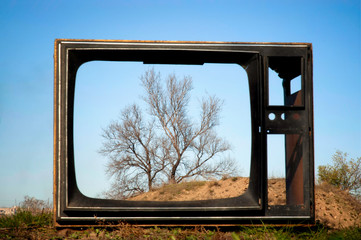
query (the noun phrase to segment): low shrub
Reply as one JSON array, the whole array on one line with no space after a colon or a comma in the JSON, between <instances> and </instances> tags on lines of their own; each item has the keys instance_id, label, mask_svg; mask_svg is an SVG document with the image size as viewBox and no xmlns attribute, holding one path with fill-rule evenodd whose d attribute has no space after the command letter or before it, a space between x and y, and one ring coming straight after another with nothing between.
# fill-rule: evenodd
<instances>
[{"instance_id":1,"label":"low shrub","mask_svg":"<svg viewBox=\"0 0 361 240\"><path fill-rule=\"evenodd\" d=\"M0 217L0 228L20 228L39 227L43 227L52 226L53 224L52 220L53 221L52 217L53 215L51 211L44 210L41 212L34 214L29 210L18 208L18 209L15 214L11 215L7 215Z\"/></svg>"},{"instance_id":2,"label":"low shrub","mask_svg":"<svg viewBox=\"0 0 361 240\"><path fill-rule=\"evenodd\" d=\"M348 191L352 194L356 196L361 196L361 157L354 159L352 158L348 161L348 154L338 151L332 156L333 165L319 166L318 169L318 179L320 183L324 182L328 183L332 185Z\"/></svg>"}]
</instances>

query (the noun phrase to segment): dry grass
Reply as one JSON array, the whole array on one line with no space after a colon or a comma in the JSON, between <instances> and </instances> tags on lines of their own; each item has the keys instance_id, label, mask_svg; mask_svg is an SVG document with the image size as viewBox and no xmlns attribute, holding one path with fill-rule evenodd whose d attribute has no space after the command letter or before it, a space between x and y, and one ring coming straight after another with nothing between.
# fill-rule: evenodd
<instances>
[{"instance_id":1,"label":"dry grass","mask_svg":"<svg viewBox=\"0 0 361 240\"><path fill-rule=\"evenodd\" d=\"M80 229L61 229L57 230L53 227L24 228L16 229L4 229L0 228L0 239L52 239L84 239L91 240L100 239L104 240L109 239L129 239L136 240L155 239L159 240L166 239L186 239L193 240L200 239L219 240L260 239L358 239L361 234L361 228L350 228L339 230L330 230L320 225L313 228L297 228L287 227L279 228L270 226L256 227L238 227L231 230L215 228L212 229L200 227L190 228L170 228L160 227L145 228L134 226L128 224L120 223L117 227L107 228L103 226Z\"/></svg>"},{"instance_id":2,"label":"dry grass","mask_svg":"<svg viewBox=\"0 0 361 240\"><path fill-rule=\"evenodd\" d=\"M248 187L249 179L240 177L232 177L230 178L224 178L218 181L217 180L209 181L193 181L176 184L165 185L158 189L145 193L139 195L131 198L128 200L141 200L164 201L183 201L202 200L215 199L235 197L245 192Z\"/></svg>"},{"instance_id":3,"label":"dry grass","mask_svg":"<svg viewBox=\"0 0 361 240\"><path fill-rule=\"evenodd\" d=\"M164 201L168 201L177 200L177 198L183 194L188 192L192 192L196 191L207 183L206 181L192 181L190 182L185 182L181 184L170 184L164 185L159 188L153 189L152 191L138 195L138 196L131 197L129 200L143 200Z\"/></svg>"}]
</instances>

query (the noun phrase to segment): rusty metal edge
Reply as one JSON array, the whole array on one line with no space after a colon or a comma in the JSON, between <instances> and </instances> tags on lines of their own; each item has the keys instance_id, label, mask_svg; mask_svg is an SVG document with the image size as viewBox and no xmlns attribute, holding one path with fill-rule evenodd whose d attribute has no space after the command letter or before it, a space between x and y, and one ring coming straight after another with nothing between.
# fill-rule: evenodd
<instances>
[{"instance_id":1,"label":"rusty metal edge","mask_svg":"<svg viewBox=\"0 0 361 240\"><path fill-rule=\"evenodd\" d=\"M60 41L55 40L54 45L54 54L53 58L54 62L54 87L53 91L54 91L53 114L54 119L53 120L53 214L54 212L53 217L54 226L56 223L56 208L57 204L56 191L57 186L56 183L56 177L57 166L56 161L57 163L56 154L57 145L56 143L57 137L56 132L57 134L57 124L56 124L58 119L57 112L57 97L58 85L56 84L58 80L57 74L58 70L58 65L57 61L58 55L58 44Z\"/></svg>"},{"instance_id":2,"label":"rusty metal edge","mask_svg":"<svg viewBox=\"0 0 361 240\"><path fill-rule=\"evenodd\" d=\"M122 40L100 39L66 39L58 38L60 39L55 39L55 44L62 41L66 41L85 42L101 42L128 43L169 43L190 44L249 44L260 45L264 44L267 45L307 45L311 47L312 50L312 43L300 42L251 42L223 41L188 41L166 40Z\"/></svg>"},{"instance_id":3,"label":"rusty metal edge","mask_svg":"<svg viewBox=\"0 0 361 240\"><path fill-rule=\"evenodd\" d=\"M172 228L179 227L187 227L196 228L203 227L207 228L238 227L293 227L303 227L307 228L316 226L316 223L304 223L296 224L298 223L290 224L280 224L264 223L232 224L167 224L133 224L126 222L125 226L145 228L158 227ZM55 229L74 228L120 228L125 225L119 224L111 224L77 225L64 225L54 224Z\"/></svg>"}]
</instances>

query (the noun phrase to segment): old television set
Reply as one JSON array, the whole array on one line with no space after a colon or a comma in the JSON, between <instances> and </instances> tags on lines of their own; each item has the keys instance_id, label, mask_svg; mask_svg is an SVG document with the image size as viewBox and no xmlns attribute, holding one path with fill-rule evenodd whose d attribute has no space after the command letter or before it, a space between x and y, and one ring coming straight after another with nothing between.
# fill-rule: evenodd
<instances>
[{"instance_id":1,"label":"old television set","mask_svg":"<svg viewBox=\"0 0 361 240\"><path fill-rule=\"evenodd\" d=\"M95 225L99 220L111 224L125 222L142 225L231 225L264 223L279 224L313 224L315 217L314 186L314 147L313 106L312 45L308 43L268 43L145 41L105 40L86 40L56 39L55 43L54 66L54 214L56 226ZM158 201L144 200L140 201L122 200L88 197L81 192L77 184L75 165L74 128L74 100L76 91L77 71L81 65L91 61L138 62L148 64L202 65L207 63L228 64L237 64L247 72L251 123L251 138L249 182L247 191L234 197L205 200L179 201ZM284 151L283 163L285 167L286 202L282 204L270 204L268 197L268 151ZM277 84L281 87L282 102L273 102L269 89L272 84ZM269 149L268 144L275 135L282 138L284 142L280 149ZM272 70L281 79L276 83L270 80L269 74ZM299 86L295 91L292 86L293 81L298 81Z\"/></svg>"}]
</instances>

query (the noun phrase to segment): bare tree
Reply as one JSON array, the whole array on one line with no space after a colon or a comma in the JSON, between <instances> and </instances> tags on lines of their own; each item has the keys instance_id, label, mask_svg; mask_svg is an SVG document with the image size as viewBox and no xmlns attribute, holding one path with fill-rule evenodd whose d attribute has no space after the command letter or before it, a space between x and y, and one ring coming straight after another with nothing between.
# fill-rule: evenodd
<instances>
[{"instance_id":1,"label":"bare tree","mask_svg":"<svg viewBox=\"0 0 361 240\"><path fill-rule=\"evenodd\" d=\"M51 211L52 207L52 204L43 200L36 199L35 197L31 197L26 195L25 197L24 195L24 200L19 204L21 209L29 211L33 213L38 213L44 211Z\"/></svg>"},{"instance_id":2,"label":"bare tree","mask_svg":"<svg viewBox=\"0 0 361 240\"><path fill-rule=\"evenodd\" d=\"M154 131L154 122L144 123L140 109L137 105L132 105L122 111L120 122L113 122L107 128L103 130L103 137L105 141L100 152L110 158L107 167L107 175L117 177L113 186L112 191L105 193L110 197L115 196L119 198L139 192L152 189L154 183L158 180L155 176L165 169L167 162L168 155L166 143L157 137ZM120 189L114 189L118 185L123 187Z\"/></svg>"},{"instance_id":3,"label":"bare tree","mask_svg":"<svg viewBox=\"0 0 361 240\"><path fill-rule=\"evenodd\" d=\"M174 75L169 75L166 81L166 88L163 87L160 74L151 69L141 76L141 81L146 93L143 99L148 104L149 121L144 121L139 107L135 104L123 111L120 121L111 123L103 134L105 141L101 152L111 159L106 169L110 176L116 176L118 183L122 185L122 194L140 192L152 189L153 185L164 182L177 183L190 178L205 178L216 177L231 173L235 170L233 161L229 159L213 160L215 156L230 150L230 144L216 135L215 128L219 123L219 117L223 101L212 95L202 99L201 104L199 123L189 117L187 112L192 86L192 79L188 76L179 81Z\"/></svg>"}]
</instances>

